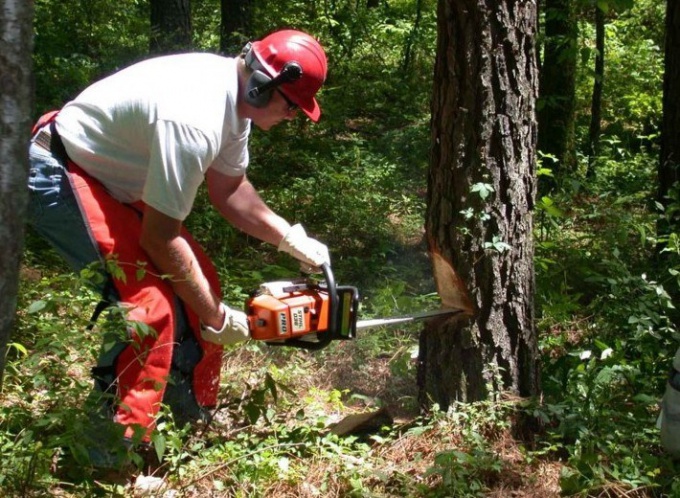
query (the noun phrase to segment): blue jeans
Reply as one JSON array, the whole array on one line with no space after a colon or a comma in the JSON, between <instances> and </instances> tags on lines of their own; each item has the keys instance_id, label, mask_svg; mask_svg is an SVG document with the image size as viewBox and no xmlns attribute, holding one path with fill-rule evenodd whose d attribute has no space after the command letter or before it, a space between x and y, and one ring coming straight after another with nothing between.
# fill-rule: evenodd
<instances>
[{"instance_id":1,"label":"blue jeans","mask_svg":"<svg viewBox=\"0 0 680 498\"><path fill-rule=\"evenodd\" d=\"M79 271L92 263L103 260L90 235L89 230L83 218L62 160L54 156L53 153L32 142L29 148L29 176L28 180L29 198L27 221L41 237L47 240L75 271Z\"/></svg>"}]
</instances>

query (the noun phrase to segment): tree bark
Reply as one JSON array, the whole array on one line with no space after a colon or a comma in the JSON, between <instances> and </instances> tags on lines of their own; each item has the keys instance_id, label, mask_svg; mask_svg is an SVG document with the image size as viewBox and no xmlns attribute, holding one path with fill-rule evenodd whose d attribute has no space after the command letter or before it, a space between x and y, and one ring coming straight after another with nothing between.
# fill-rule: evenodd
<instances>
[{"instance_id":1,"label":"tree bark","mask_svg":"<svg viewBox=\"0 0 680 498\"><path fill-rule=\"evenodd\" d=\"M575 141L575 100L577 53L576 45L578 33L572 0L545 0L545 35L544 54L540 74L540 98L538 114L538 148L542 153L552 155L558 163L549 162L544 165L551 167L555 177L559 177L561 170L573 170L576 166ZM557 184L554 180L550 181L546 179L548 190Z\"/></svg>"},{"instance_id":2,"label":"tree bark","mask_svg":"<svg viewBox=\"0 0 680 498\"><path fill-rule=\"evenodd\" d=\"M409 73L412 60L412 54L413 46L417 38L421 20L422 18L422 0L416 0L416 14L413 26L405 44L404 55L402 65L402 70L404 74Z\"/></svg>"},{"instance_id":3,"label":"tree bark","mask_svg":"<svg viewBox=\"0 0 680 498\"><path fill-rule=\"evenodd\" d=\"M32 86L33 2L28 0L2 0L2 10L0 16L0 126L2 131L0 137L0 389L2 381L6 358L6 350L14 323L19 276L19 267L22 251L27 194L28 159L26 146L29 138L33 90Z\"/></svg>"},{"instance_id":4,"label":"tree bark","mask_svg":"<svg viewBox=\"0 0 680 498\"><path fill-rule=\"evenodd\" d=\"M233 55L238 54L246 43L251 39L250 29L253 4L253 0L221 0L221 26L220 49L222 53Z\"/></svg>"},{"instance_id":5,"label":"tree bark","mask_svg":"<svg viewBox=\"0 0 680 498\"><path fill-rule=\"evenodd\" d=\"M605 51L605 12L596 6L595 11L596 43L596 52L594 82L591 105L591 120L589 129L588 148L588 169L587 174L592 177L596 173L594 169L594 161L599 152L599 141L601 129L602 100L604 81Z\"/></svg>"},{"instance_id":6,"label":"tree bark","mask_svg":"<svg viewBox=\"0 0 680 498\"><path fill-rule=\"evenodd\" d=\"M663 114L660 159L658 169L658 188L657 199L665 209L671 205L670 193L673 186L680 182L680 101L678 97L680 93L680 4L674 0L668 0L666 15L665 64L663 95ZM670 214L666 209L664 216L660 217L656 227L660 241L659 250L666 246L664 240L670 233L680 233L680 210Z\"/></svg>"},{"instance_id":7,"label":"tree bark","mask_svg":"<svg viewBox=\"0 0 680 498\"><path fill-rule=\"evenodd\" d=\"M432 157L428 183L428 202L426 225L431 251L449 262L468 289L475 312L474 318L444 320L426 328L420 338L419 373L420 400L424 404L435 402L445 409L454 401L472 401L484 399L493 391L506 390L525 397L536 394L539 388L538 356L533 304L534 284L532 218L535 196L535 151L537 130L535 112L538 84L535 42L537 17L535 1L440 0L438 7L438 36L432 109Z\"/></svg>"},{"instance_id":8,"label":"tree bark","mask_svg":"<svg viewBox=\"0 0 680 498\"><path fill-rule=\"evenodd\" d=\"M150 22L151 26L150 45L150 52L157 54L180 52L190 50L192 46L191 10L190 0L150 0L151 7Z\"/></svg>"}]
</instances>

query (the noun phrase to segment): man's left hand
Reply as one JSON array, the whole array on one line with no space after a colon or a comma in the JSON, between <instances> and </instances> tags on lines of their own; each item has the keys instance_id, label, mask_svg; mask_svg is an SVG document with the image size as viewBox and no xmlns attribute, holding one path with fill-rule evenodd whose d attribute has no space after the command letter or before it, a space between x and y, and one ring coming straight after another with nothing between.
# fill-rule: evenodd
<instances>
[{"instance_id":1,"label":"man's left hand","mask_svg":"<svg viewBox=\"0 0 680 498\"><path fill-rule=\"evenodd\" d=\"M307 236L305 231L301 224L296 224L290 228L278 246L279 251L286 252L301 262L301 268L307 272L318 271L317 269L324 264L330 265L330 256L327 246L315 239Z\"/></svg>"}]
</instances>

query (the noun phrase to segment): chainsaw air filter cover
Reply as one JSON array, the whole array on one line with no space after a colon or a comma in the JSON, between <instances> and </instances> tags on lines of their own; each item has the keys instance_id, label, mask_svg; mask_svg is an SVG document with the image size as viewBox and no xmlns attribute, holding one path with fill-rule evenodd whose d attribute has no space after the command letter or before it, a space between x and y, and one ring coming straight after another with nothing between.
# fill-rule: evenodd
<instances>
[{"instance_id":1,"label":"chainsaw air filter cover","mask_svg":"<svg viewBox=\"0 0 680 498\"><path fill-rule=\"evenodd\" d=\"M247 312L253 339L269 341L293 338L328 329L329 298L328 293L317 286L311 286L305 283L287 282L272 282L261 286L260 291L247 302Z\"/></svg>"}]
</instances>

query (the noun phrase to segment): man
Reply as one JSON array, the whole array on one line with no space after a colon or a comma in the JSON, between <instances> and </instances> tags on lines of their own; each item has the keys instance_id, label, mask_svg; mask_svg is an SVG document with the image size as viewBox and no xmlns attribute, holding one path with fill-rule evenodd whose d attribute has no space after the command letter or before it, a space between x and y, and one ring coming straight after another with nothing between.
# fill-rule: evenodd
<instances>
[{"instance_id":1,"label":"man","mask_svg":"<svg viewBox=\"0 0 680 498\"><path fill-rule=\"evenodd\" d=\"M327 69L325 52L315 39L301 31L283 30L247 45L239 58L227 58L209 54L185 54L160 57L140 62L91 85L56 114L45 116L36 127L30 147L30 223L78 270L97 261L108 270L104 297L125 306L130 325L126 340L104 350L94 373L99 390L116 393L112 416L127 438L149 441L162 402L170 405L177 420L188 421L203 417L206 409L216 404L222 346L249 339L246 314L222 302L215 268L183 227L201 183L206 181L211 202L226 220L250 235L270 243L299 260L308 271L330 261L327 246L308 236L300 225L292 226L265 204L246 177L250 124L265 130L295 117L299 109L315 122L321 114L315 95L325 80Z\"/></svg>"}]
</instances>

